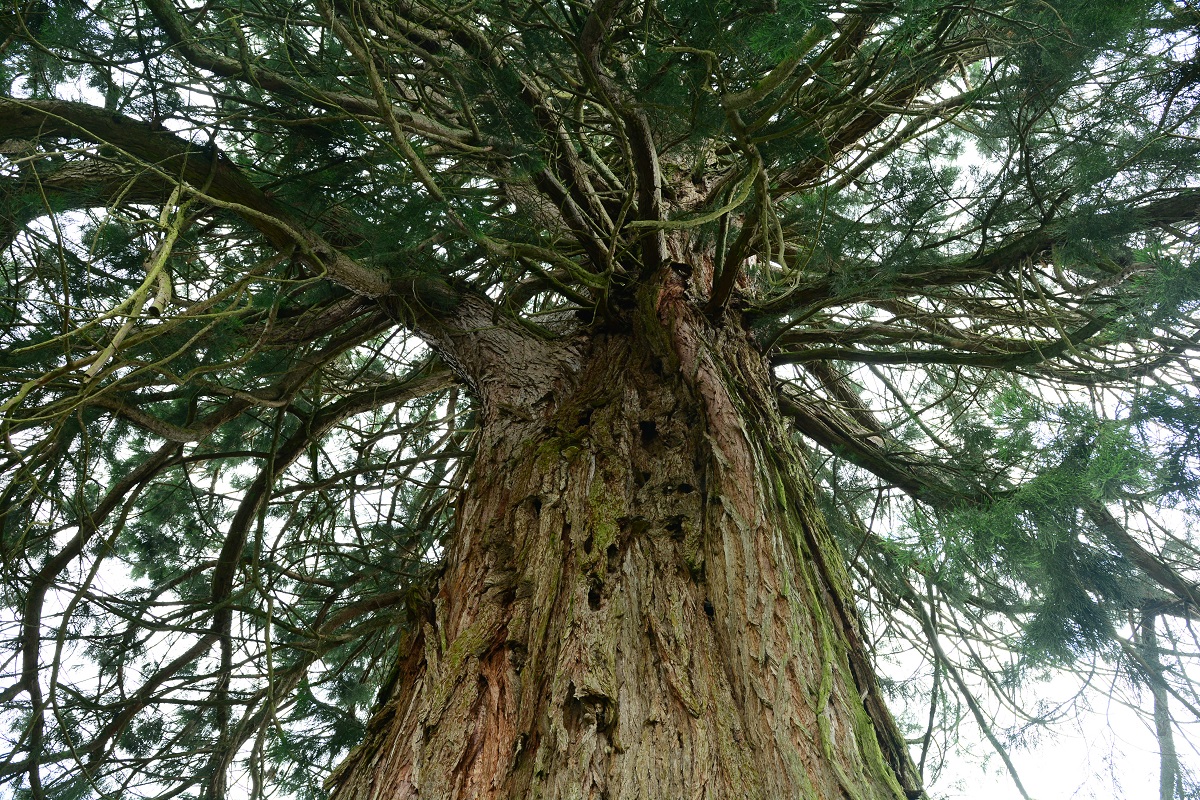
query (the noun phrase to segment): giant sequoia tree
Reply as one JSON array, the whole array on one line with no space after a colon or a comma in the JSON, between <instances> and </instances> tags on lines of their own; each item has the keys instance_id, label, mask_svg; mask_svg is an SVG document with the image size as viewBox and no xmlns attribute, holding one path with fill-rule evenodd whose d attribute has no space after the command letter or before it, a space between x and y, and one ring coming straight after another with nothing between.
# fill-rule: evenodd
<instances>
[{"instance_id":1,"label":"giant sequoia tree","mask_svg":"<svg viewBox=\"0 0 1200 800\"><path fill-rule=\"evenodd\" d=\"M20 0L8 6L0 58L0 414L5 745L0 777L30 797L278 797L332 792L336 798L915 798L962 720L1007 759L1012 733L1053 715L1024 701L1023 684L1062 670L1139 700L1161 751L1163 799L1189 792L1174 732L1198 713L1187 621L1200 599L1200 551L1183 533L1200 495L1200 399L1193 371L1200 339L1200 148L1197 10L1190 2L945 2L442 0Z\"/></svg>"}]
</instances>

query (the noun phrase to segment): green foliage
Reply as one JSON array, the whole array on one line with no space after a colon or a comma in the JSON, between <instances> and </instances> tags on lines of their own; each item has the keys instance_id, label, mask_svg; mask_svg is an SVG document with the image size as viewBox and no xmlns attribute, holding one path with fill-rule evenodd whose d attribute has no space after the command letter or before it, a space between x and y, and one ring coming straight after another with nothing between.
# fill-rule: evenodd
<instances>
[{"instance_id":1,"label":"green foliage","mask_svg":"<svg viewBox=\"0 0 1200 800\"><path fill-rule=\"evenodd\" d=\"M30 2L9 10L0 67L0 581L7 671L0 685L9 758L0 774L17 797L223 796L227 777L254 796L316 796L323 775L363 734L363 724L436 580L476 422L460 363L431 356L420 338L450 325L464 295L489 304L495 326L516 322L544 339L620 335L653 282L677 276L688 313L758 342L812 455L829 524L855 577L875 654L915 651L934 684L883 678L914 711L906 720L924 755L969 715L998 748L1054 715L1011 699L1041 676L1075 670L1135 693L1164 680L1178 699L1194 691L1195 646L1177 635L1194 609L1200 554L1188 528L1200 511L1200 413L1193 365L1200 336L1197 236L1200 76L1195 8L1180 2L1024 2L841 4L796 0L596 4L516 2L300 4L273 0ZM1147 654L1145 617L1159 618L1166 646ZM993 692L1016 721L973 714Z\"/></svg>"}]
</instances>

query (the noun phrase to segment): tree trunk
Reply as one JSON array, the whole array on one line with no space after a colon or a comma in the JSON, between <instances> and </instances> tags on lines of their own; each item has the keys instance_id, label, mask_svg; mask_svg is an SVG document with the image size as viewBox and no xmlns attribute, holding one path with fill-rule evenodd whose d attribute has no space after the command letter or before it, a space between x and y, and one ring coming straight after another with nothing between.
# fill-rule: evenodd
<instances>
[{"instance_id":1,"label":"tree trunk","mask_svg":"<svg viewBox=\"0 0 1200 800\"><path fill-rule=\"evenodd\" d=\"M338 800L421 798L712 798L895 798L920 794L906 748L879 696L862 647L844 565L815 505L814 491L771 397L769 369L737 323L713 324L692 306L684 279L670 272L659 291L640 298L626 325L552 348L527 335L478 321L429 334L471 379L482 405L479 450L457 510L457 523L432 609L401 664L397 682L369 725L368 737L329 781Z\"/></svg>"}]
</instances>

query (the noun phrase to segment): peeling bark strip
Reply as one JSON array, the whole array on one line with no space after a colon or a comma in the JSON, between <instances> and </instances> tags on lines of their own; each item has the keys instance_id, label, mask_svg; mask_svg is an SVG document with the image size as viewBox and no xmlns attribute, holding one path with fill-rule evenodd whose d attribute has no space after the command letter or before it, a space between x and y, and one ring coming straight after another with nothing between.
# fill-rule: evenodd
<instances>
[{"instance_id":1,"label":"peeling bark strip","mask_svg":"<svg viewBox=\"0 0 1200 800\"><path fill-rule=\"evenodd\" d=\"M784 465L799 463L769 395L768 370L740 331L722 332L685 304L677 283L641 306L628 331L594 334L576 347L555 351L559 373L541 403L520 408L486 395L492 385L504 396L521 383L519 375L499 381L494 361L473 377L486 409L481 456L472 468L443 578L428 619L407 654L397 684L370 724L368 737L329 781L337 800L424 798L763 798L899 798L917 793L906 751L870 680L838 551L823 527L807 477ZM544 372L550 355L533 361Z\"/></svg>"}]
</instances>

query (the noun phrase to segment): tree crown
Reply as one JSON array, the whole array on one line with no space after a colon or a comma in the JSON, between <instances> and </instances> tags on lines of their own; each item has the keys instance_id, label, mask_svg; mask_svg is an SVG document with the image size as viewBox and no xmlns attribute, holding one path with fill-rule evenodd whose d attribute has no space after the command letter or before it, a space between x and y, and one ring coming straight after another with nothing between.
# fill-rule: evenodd
<instances>
[{"instance_id":1,"label":"tree crown","mask_svg":"<svg viewBox=\"0 0 1200 800\"><path fill-rule=\"evenodd\" d=\"M627 328L634 307L672 275L712 323L747 332L776 371L778 402L807 449L879 658L919 656L928 689L903 701L923 770L968 716L1005 758L1004 736L1055 717L1023 702L1022 687L1052 671L1074 671L1103 692L1147 693L1155 714L1194 722L1196 644L1185 624L1200 598L1200 551L1186 533L1200 497L1195 364L1200 286L1195 256L1200 189L1198 10L1184 2L720 2L370 2L28 0L6 17L0 61L0 273L0 517L7 644L1 693L11 725L0 776L34 796L199 794L213 771L240 776L256 795L312 793L331 762L361 735L363 715L426 601L479 421L469 359L444 333L467 305L547 343Z\"/></svg>"}]
</instances>

